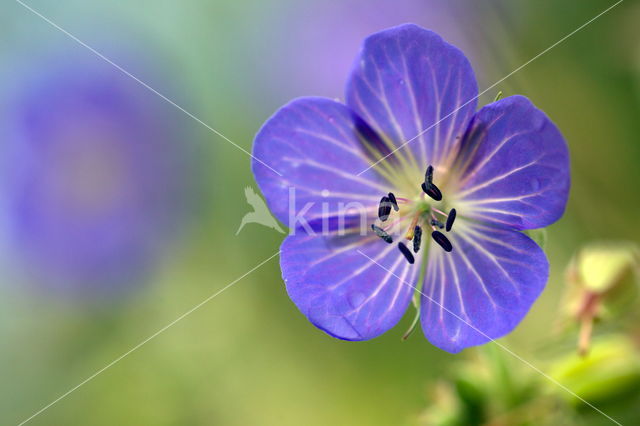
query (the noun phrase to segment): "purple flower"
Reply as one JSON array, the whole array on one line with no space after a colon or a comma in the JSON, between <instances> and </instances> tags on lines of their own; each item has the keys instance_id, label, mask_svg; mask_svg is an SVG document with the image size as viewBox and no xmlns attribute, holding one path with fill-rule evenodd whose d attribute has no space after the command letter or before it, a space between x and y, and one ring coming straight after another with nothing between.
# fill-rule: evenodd
<instances>
[{"instance_id":1,"label":"purple flower","mask_svg":"<svg viewBox=\"0 0 640 426\"><path fill-rule=\"evenodd\" d=\"M135 82L86 52L76 55L63 52L64 60L56 58L43 67L33 66L12 85L12 93L3 99L3 140L2 195L5 202L11 250L17 264L23 265L29 279L40 285L82 297L110 294L139 283L174 233L184 210L187 158L183 138L170 118L171 110Z\"/></svg>"},{"instance_id":2,"label":"purple flower","mask_svg":"<svg viewBox=\"0 0 640 426\"><path fill-rule=\"evenodd\" d=\"M273 53L280 56L265 65L272 76L268 80L275 84L273 88L279 97L284 93L323 93L328 96L340 96L344 79L348 72L354 53L363 37L375 30L411 19L418 24L437 30L444 36L469 50L471 46L465 39L479 20L468 19L472 0L450 1L444 2L437 0L397 0L377 1L374 8L369 0L351 0L347 2L295 2L279 15L279 31L274 33L282 36L273 44L277 47Z\"/></svg>"},{"instance_id":3,"label":"purple flower","mask_svg":"<svg viewBox=\"0 0 640 426\"><path fill-rule=\"evenodd\" d=\"M289 296L312 323L332 336L347 340L367 340L386 332L402 318L417 287L421 289L420 316L423 332L431 343L452 353L506 335L520 322L543 289L548 277L548 262L542 250L521 231L548 226L563 215L570 184L568 153L564 138L548 117L523 96L512 96L476 110L477 85L472 68L463 53L433 33L409 23L368 36L347 83L345 105L326 98L298 98L279 110L261 129L254 143L254 155L283 175L279 176L259 162L252 163L255 177L273 213L294 230L281 245L281 268ZM422 284L418 282L423 261L426 267Z\"/></svg>"},{"instance_id":4,"label":"purple flower","mask_svg":"<svg viewBox=\"0 0 640 426\"><path fill-rule=\"evenodd\" d=\"M507 0L492 0L480 2L476 0L377 0L373 8L371 0L348 0L350 1L293 2L284 10L274 15L275 21L270 23L278 29L268 33L261 43L262 51L272 59L263 63L260 71L263 76L257 89L270 91L270 99L285 99L303 94L322 94L329 97L341 97L345 78L348 74L355 52L364 37L378 29L409 21L438 32L441 36L463 50L474 64L479 81L487 86L502 77L520 64L510 63L511 53L508 37L498 37L507 33L517 33L508 29L524 16L521 6L514 14L514 2ZM516 74L506 82L511 87L518 78Z\"/></svg>"}]
</instances>

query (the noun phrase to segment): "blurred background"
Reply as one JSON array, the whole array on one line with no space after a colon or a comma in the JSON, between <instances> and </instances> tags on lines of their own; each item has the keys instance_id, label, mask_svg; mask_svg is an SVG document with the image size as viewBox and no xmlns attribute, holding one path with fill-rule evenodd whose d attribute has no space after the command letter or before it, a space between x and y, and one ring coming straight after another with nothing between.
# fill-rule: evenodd
<instances>
[{"instance_id":1,"label":"blurred background","mask_svg":"<svg viewBox=\"0 0 640 426\"><path fill-rule=\"evenodd\" d=\"M235 236L242 216L249 211L243 189L254 184L247 155L17 2L6 1L0 21L0 425L21 422L276 252L283 235L251 223ZM606 417L579 403L494 345L452 356L433 347L417 332L406 342L399 341L411 318L373 342L350 343L334 340L312 326L287 297L276 258L272 260L28 422L34 425L130 425L523 424L612 424ZM614 3L602 0L574 2L538 1L409 0L239 1L210 0L111 2L28 0L26 4L248 151L261 124L280 106L295 96L314 95L340 98L349 68L365 35L409 21L434 30L467 53L485 89ZM577 252L595 240L639 241L640 177L640 4L627 0L484 95L479 104L491 102L498 92L527 95L557 123L567 139L572 153L572 190L566 216L548 229L546 249L552 266L548 287L521 326L501 342L624 424L640 419L640 378L637 318L615 311L594 325L592 358L577 358L578 328L567 305L565 269ZM590 369L611 365L607 359L619 360L615 374Z\"/></svg>"}]
</instances>

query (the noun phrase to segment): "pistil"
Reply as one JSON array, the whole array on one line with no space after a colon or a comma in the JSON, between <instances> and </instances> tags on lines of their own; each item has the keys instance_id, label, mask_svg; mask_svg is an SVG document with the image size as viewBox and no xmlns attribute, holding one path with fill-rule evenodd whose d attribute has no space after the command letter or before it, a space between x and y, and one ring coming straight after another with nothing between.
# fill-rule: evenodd
<instances>
[{"instance_id":1,"label":"pistil","mask_svg":"<svg viewBox=\"0 0 640 426\"><path fill-rule=\"evenodd\" d=\"M400 212L399 202L403 205L407 204L413 210L410 224L404 236L408 240L413 242L413 252L417 254L420 249L423 231L419 224L421 217L425 218L425 224L431 227L431 238L447 252L451 252L453 247L451 242L440 229L450 233L457 216L457 210L452 208L448 214L430 204L423 194L418 201L400 197L396 197L394 193L390 192L381 198L378 210L378 217L383 222L387 221L393 211ZM441 201L443 197L441 191L433 182L434 167L429 165L425 173L425 178L421 185L423 192L436 201ZM400 213L397 218L383 227L371 225L372 230L382 239L390 245L393 241L391 234L393 228L408 218ZM409 248L403 243L399 241L398 246L399 250L411 265L415 262L414 256Z\"/></svg>"}]
</instances>

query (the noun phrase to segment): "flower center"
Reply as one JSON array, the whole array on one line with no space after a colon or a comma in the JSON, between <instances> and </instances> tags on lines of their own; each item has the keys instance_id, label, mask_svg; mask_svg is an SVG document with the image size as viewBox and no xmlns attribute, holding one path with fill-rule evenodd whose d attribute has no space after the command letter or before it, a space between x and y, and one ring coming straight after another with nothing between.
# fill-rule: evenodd
<instances>
[{"instance_id":1,"label":"flower center","mask_svg":"<svg viewBox=\"0 0 640 426\"><path fill-rule=\"evenodd\" d=\"M455 208L446 213L446 204L442 210L433 206L431 200L439 202L443 200L443 194L434 181L434 169L430 164L426 170L424 180L421 184L422 192L413 199L397 197L392 192L382 197L378 209L379 223L371 226L374 233L388 244L392 244L396 234L412 242L413 253L402 241L397 243L398 248L409 263L414 264L414 254L419 251L421 244L423 229L431 229L431 237L445 252L451 252L453 248L452 243L442 231L449 233L452 229L457 215Z\"/></svg>"}]
</instances>

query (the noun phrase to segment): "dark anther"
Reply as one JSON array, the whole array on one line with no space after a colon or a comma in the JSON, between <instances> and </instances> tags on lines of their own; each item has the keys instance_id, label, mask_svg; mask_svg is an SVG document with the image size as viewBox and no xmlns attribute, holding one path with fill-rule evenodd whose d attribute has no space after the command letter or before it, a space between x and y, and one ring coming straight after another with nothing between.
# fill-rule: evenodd
<instances>
[{"instance_id":1,"label":"dark anther","mask_svg":"<svg viewBox=\"0 0 640 426\"><path fill-rule=\"evenodd\" d=\"M386 221L388 218L391 212L392 205L389 198L385 196L381 199L379 206L378 213L378 217L379 217L381 221Z\"/></svg>"},{"instance_id":2,"label":"dark anther","mask_svg":"<svg viewBox=\"0 0 640 426\"><path fill-rule=\"evenodd\" d=\"M388 198L391 203L393 207L396 212L399 211L399 205L398 207L397 201L394 194L390 192L388 195Z\"/></svg>"},{"instance_id":3,"label":"dark anther","mask_svg":"<svg viewBox=\"0 0 640 426\"><path fill-rule=\"evenodd\" d=\"M448 232L451 230L455 220L457 214L455 209L451 209L451 210L448 215L446 223L446 231Z\"/></svg>"},{"instance_id":4,"label":"dark anther","mask_svg":"<svg viewBox=\"0 0 640 426\"><path fill-rule=\"evenodd\" d=\"M431 226L435 226L441 229L442 229L446 226L444 224L439 221L435 219L432 219L430 222Z\"/></svg>"},{"instance_id":5,"label":"dark anther","mask_svg":"<svg viewBox=\"0 0 640 426\"><path fill-rule=\"evenodd\" d=\"M413 250L416 254L419 251L420 247L422 234L422 230L420 226L415 226L414 232L413 245Z\"/></svg>"},{"instance_id":6,"label":"dark anther","mask_svg":"<svg viewBox=\"0 0 640 426\"><path fill-rule=\"evenodd\" d=\"M422 188L424 192L432 198L437 201L441 201L442 199L442 194L438 187L434 184L430 183L428 187L426 183L422 183Z\"/></svg>"},{"instance_id":7,"label":"dark anther","mask_svg":"<svg viewBox=\"0 0 640 426\"><path fill-rule=\"evenodd\" d=\"M415 259L413 255L409 249L401 242L397 244L400 251L404 256L406 259L410 264L414 264Z\"/></svg>"},{"instance_id":8,"label":"dark anther","mask_svg":"<svg viewBox=\"0 0 640 426\"><path fill-rule=\"evenodd\" d=\"M434 240L447 252L451 252L452 250L452 245L448 238L445 235L438 231L433 231L431 235Z\"/></svg>"},{"instance_id":9,"label":"dark anther","mask_svg":"<svg viewBox=\"0 0 640 426\"><path fill-rule=\"evenodd\" d=\"M425 177L425 183L428 185L432 183L433 177L433 172L434 170L432 165L429 165L426 170Z\"/></svg>"},{"instance_id":10,"label":"dark anther","mask_svg":"<svg viewBox=\"0 0 640 426\"><path fill-rule=\"evenodd\" d=\"M374 224L372 224L371 227L378 237L379 237L389 244L391 244L393 241L392 237L385 231L381 228L377 226Z\"/></svg>"}]
</instances>

